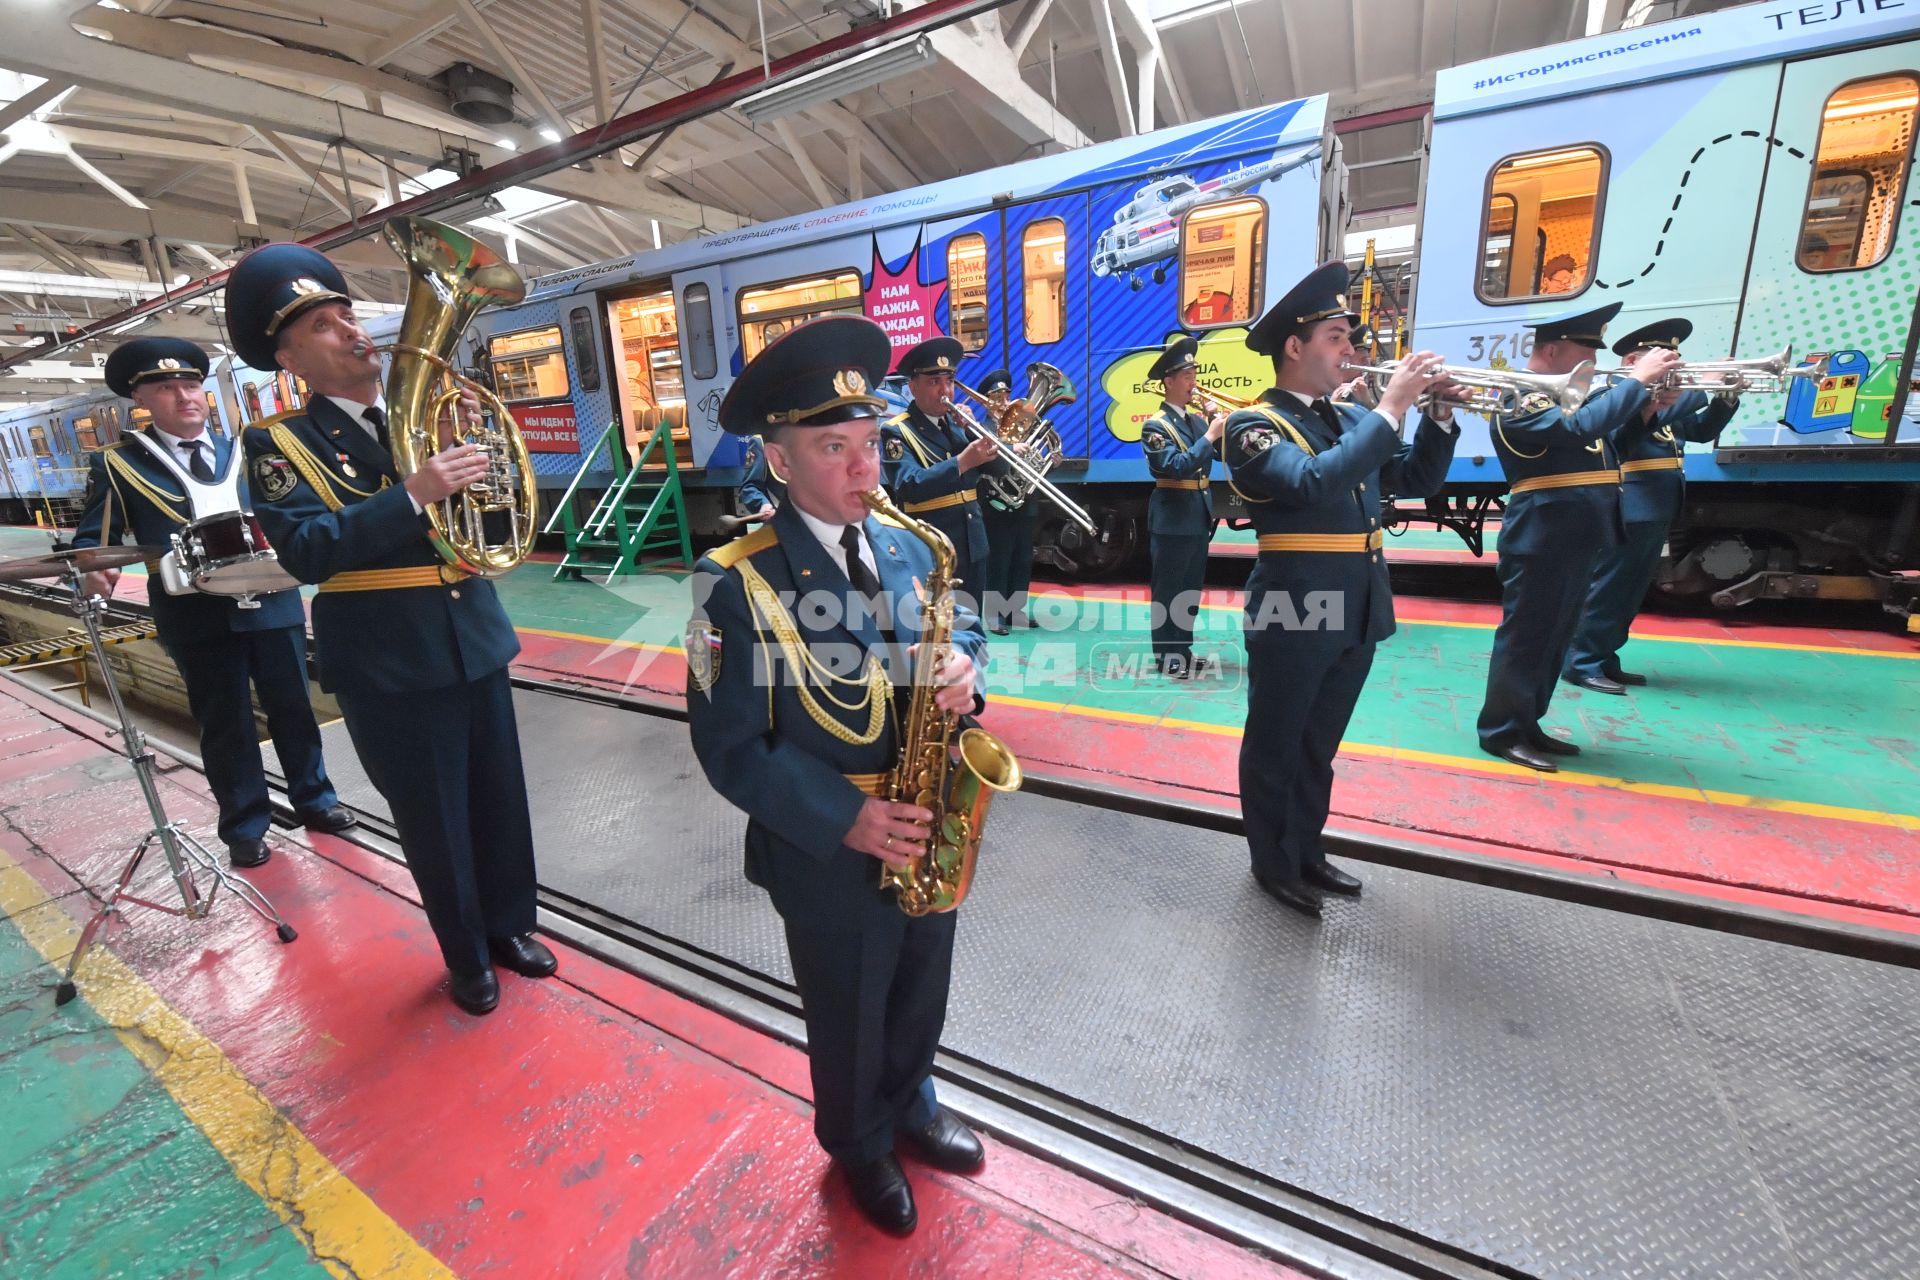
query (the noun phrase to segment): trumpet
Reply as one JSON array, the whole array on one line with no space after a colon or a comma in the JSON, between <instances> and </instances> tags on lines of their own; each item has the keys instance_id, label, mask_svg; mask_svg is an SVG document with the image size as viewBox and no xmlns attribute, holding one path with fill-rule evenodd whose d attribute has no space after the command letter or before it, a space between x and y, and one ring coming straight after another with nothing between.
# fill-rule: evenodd
<instances>
[{"instance_id":1,"label":"trumpet","mask_svg":"<svg viewBox=\"0 0 1920 1280\"><path fill-rule=\"evenodd\" d=\"M962 407L949 398L943 401L943 406L966 431L978 438L992 440L1003 446L999 455L1033 491L1040 492L1070 519L1089 534L1097 534L1097 527L1087 512L1047 479L1045 474L1004 443L998 435L983 426Z\"/></svg>"},{"instance_id":2,"label":"trumpet","mask_svg":"<svg viewBox=\"0 0 1920 1280\"><path fill-rule=\"evenodd\" d=\"M1792 364L1793 347L1789 345L1780 352L1765 358L1737 359L1681 364L1649 387L1649 391L1672 390L1696 390L1712 392L1754 392L1762 394L1777 394L1788 390L1795 379L1820 379L1826 376L1829 358L1825 356L1797 367ZM1596 377L1611 384L1626 380L1629 369L1623 367L1601 371Z\"/></svg>"},{"instance_id":3,"label":"trumpet","mask_svg":"<svg viewBox=\"0 0 1920 1280\"><path fill-rule=\"evenodd\" d=\"M1441 396L1432 392L1422 400L1436 400L1478 413L1511 415L1517 412L1522 396L1532 393L1548 394L1564 412L1572 412L1583 403L1595 378L1593 362L1585 361L1564 376L1512 370L1443 366L1439 374L1462 389L1462 394ZM1346 373L1366 376L1377 395L1383 393L1386 384L1400 368L1399 360L1382 365L1345 364Z\"/></svg>"}]
</instances>

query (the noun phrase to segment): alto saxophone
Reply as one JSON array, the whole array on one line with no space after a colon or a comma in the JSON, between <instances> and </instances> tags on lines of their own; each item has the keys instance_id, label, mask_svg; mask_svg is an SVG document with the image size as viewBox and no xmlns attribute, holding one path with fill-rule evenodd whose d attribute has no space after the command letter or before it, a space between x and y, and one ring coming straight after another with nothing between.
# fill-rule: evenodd
<instances>
[{"instance_id":1,"label":"alto saxophone","mask_svg":"<svg viewBox=\"0 0 1920 1280\"><path fill-rule=\"evenodd\" d=\"M880 488L863 495L871 510L895 522L926 544L935 564L924 585L920 637L913 662L911 704L902 724L899 762L886 776L884 799L918 805L933 813L927 850L900 868L882 866L880 886L896 888L901 909L911 916L954 910L970 889L988 811L994 793L1017 790L1023 781L1019 761L997 737L977 727L963 730L954 738L959 715L938 708L936 674L952 655L955 554L950 540L939 529L903 515Z\"/></svg>"}]
</instances>

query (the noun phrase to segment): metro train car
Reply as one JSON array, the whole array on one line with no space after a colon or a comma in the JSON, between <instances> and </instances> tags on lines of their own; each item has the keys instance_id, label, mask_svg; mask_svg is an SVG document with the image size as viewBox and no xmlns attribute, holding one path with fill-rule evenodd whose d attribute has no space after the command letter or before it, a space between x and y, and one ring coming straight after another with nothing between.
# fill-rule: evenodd
<instances>
[{"instance_id":1,"label":"metro train car","mask_svg":"<svg viewBox=\"0 0 1920 1280\"><path fill-rule=\"evenodd\" d=\"M1421 206L1410 340L1464 366L1523 367L1530 344L1527 320L1619 299L1615 334L1667 313L1694 321L1688 356L1821 360L1788 394L1751 394L1719 443L1688 449L1689 505L1666 586L1731 605L1768 595L1879 595L1920 557L1920 396L1911 396L1919 202L1908 181L1920 100L1920 42L1903 10L1872 4L1778 11L1750 5L1468 64L1440 73ZM662 422L672 433L695 534L717 535L741 474L741 443L718 430L717 405L744 362L791 325L825 314L863 312L886 327L899 350L938 330L966 345L960 383L1007 366L1019 392L1037 361L1059 368L1078 395L1051 413L1066 455L1052 477L1094 516L1097 535L1043 513L1035 557L1070 575L1117 573L1143 544L1149 476L1136 441L1158 398L1144 371L1171 332L1199 334L1203 383L1248 398L1270 383L1270 365L1244 348L1244 326L1315 262L1340 253L1347 220L1344 168L1323 97L1312 97L1106 143L541 277L520 305L480 313L460 352L514 410L549 502L581 475L583 493L607 477L582 455L613 424L632 448ZM1470 419L1444 494L1405 516L1454 528L1476 549L1506 487L1483 421ZM216 379L242 421L298 403L288 378L228 367ZM1216 509L1232 519L1238 500L1220 484ZM390 338L398 318L381 316L368 327Z\"/></svg>"}]
</instances>

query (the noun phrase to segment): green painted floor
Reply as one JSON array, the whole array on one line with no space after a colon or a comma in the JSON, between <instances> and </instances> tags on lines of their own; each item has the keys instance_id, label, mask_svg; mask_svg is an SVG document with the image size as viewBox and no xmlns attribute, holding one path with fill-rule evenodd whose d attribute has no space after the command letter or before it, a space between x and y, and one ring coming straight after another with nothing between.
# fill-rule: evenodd
<instances>
[{"instance_id":1,"label":"green painted floor","mask_svg":"<svg viewBox=\"0 0 1920 1280\"><path fill-rule=\"evenodd\" d=\"M232 1169L158 1082L82 999L56 1010L43 960L10 920L0 920L0 1151L0 1275L43 1280L230 1276L323 1277L329 1274Z\"/></svg>"}]
</instances>

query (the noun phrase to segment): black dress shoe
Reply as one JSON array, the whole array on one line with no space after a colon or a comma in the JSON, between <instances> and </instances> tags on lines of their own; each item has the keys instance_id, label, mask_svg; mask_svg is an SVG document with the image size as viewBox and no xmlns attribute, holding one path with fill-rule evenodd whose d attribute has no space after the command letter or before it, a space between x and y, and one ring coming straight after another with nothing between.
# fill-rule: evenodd
<instances>
[{"instance_id":1,"label":"black dress shoe","mask_svg":"<svg viewBox=\"0 0 1920 1280\"><path fill-rule=\"evenodd\" d=\"M237 868L252 868L265 864L271 855L266 843L260 839L252 839L233 843L228 845L231 865Z\"/></svg>"},{"instance_id":2,"label":"black dress shoe","mask_svg":"<svg viewBox=\"0 0 1920 1280\"><path fill-rule=\"evenodd\" d=\"M1025 613L1015 614L1013 621L1014 626L1025 629L1037 628L1037 624L1031 616Z\"/></svg>"},{"instance_id":3,"label":"black dress shoe","mask_svg":"<svg viewBox=\"0 0 1920 1280\"><path fill-rule=\"evenodd\" d=\"M1624 684L1601 675L1569 675L1562 677L1567 683L1596 692L1613 695L1624 695L1627 689Z\"/></svg>"},{"instance_id":4,"label":"black dress shoe","mask_svg":"<svg viewBox=\"0 0 1920 1280\"><path fill-rule=\"evenodd\" d=\"M1282 881L1255 876L1256 881L1262 890L1281 903L1302 914L1318 919L1322 915L1321 902L1317 894L1302 881Z\"/></svg>"},{"instance_id":5,"label":"black dress shoe","mask_svg":"<svg viewBox=\"0 0 1920 1280\"><path fill-rule=\"evenodd\" d=\"M898 1237L910 1234L917 1224L917 1212L910 1184L895 1155L888 1154L872 1162L858 1166L840 1165L856 1203L867 1218L883 1230Z\"/></svg>"},{"instance_id":6,"label":"black dress shoe","mask_svg":"<svg viewBox=\"0 0 1920 1280\"><path fill-rule=\"evenodd\" d=\"M557 971L557 959L550 949L528 933L501 939L489 939L489 951L496 964L518 974L531 978L546 978Z\"/></svg>"},{"instance_id":7,"label":"black dress shoe","mask_svg":"<svg viewBox=\"0 0 1920 1280\"><path fill-rule=\"evenodd\" d=\"M1001 635L1009 635L1011 631L1011 625L1005 620L997 619L988 624L987 628L992 634Z\"/></svg>"},{"instance_id":8,"label":"black dress shoe","mask_svg":"<svg viewBox=\"0 0 1920 1280\"><path fill-rule=\"evenodd\" d=\"M476 1016L484 1015L492 1011L498 1004L500 992L496 975L490 968L474 974L450 973L450 993L454 1003L467 1012Z\"/></svg>"},{"instance_id":9,"label":"black dress shoe","mask_svg":"<svg viewBox=\"0 0 1920 1280\"><path fill-rule=\"evenodd\" d=\"M300 820L303 826L310 830L336 834L351 828L357 825L357 817L343 805L335 805L317 814L303 815Z\"/></svg>"},{"instance_id":10,"label":"black dress shoe","mask_svg":"<svg viewBox=\"0 0 1920 1280\"><path fill-rule=\"evenodd\" d=\"M1548 753L1539 748L1527 743L1516 743L1502 748L1492 749L1491 753L1499 756L1513 763L1542 772L1551 773L1558 771L1558 766Z\"/></svg>"},{"instance_id":11,"label":"black dress shoe","mask_svg":"<svg viewBox=\"0 0 1920 1280\"><path fill-rule=\"evenodd\" d=\"M1360 896L1363 886L1360 880L1325 862L1309 863L1303 868L1302 879L1308 884L1327 891L1348 896Z\"/></svg>"},{"instance_id":12,"label":"black dress shoe","mask_svg":"<svg viewBox=\"0 0 1920 1280\"><path fill-rule=\"evenodd\" d=\"M976 1173L985 1163L984 1149L977 1137L965 1124L944 1107L937 1107L932 1121L924 1127L902 1129L900 1133L920 1156L936 1168L956 1174Z\"/></svg>"},{"instance_id":13,"label":"black dress shoe","mask_svg":"<svg viewBox=\"0 0 1920 1280\"><path fill-rule=\"evenodd\" d=\"M1581 748L1577 745L1541 732L1528 736L1528 744L1541 751L1555 756L1571 757L1581 755Z\"/></svg>"},{"instance_id":14,"label":"black dress shoe","mask_svg":"<svg viewBox=\"0 0 1920 1280\"><path fill-rule=\"evenodd\" d=\"M1648 682L1646 675L1620 670L1611 673L1611 678L1622 685L1631 686L1645 686Z\"/></svg>"}]
</instances>

